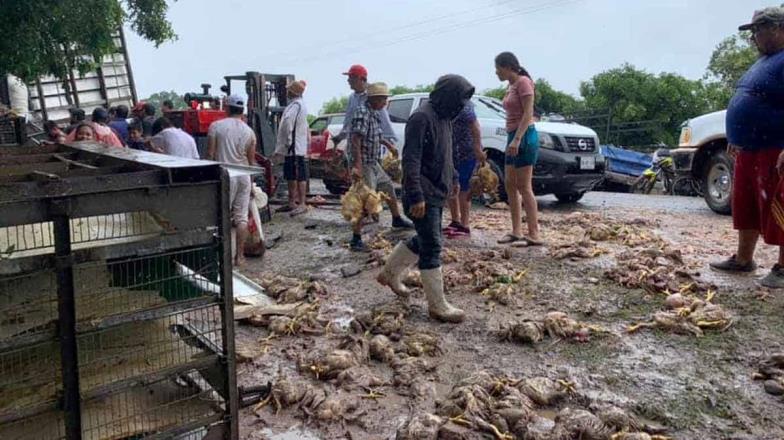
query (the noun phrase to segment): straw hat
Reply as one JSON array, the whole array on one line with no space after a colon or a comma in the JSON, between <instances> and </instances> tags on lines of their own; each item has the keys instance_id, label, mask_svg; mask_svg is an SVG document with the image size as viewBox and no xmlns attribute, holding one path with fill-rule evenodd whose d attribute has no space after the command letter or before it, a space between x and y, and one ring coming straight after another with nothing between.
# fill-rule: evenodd
<instances>
[{"instance_id":1,"label":"straw hat","mask_svg":"<svg viewBox=\"0 0 784 440\"><path fill-rule=\"evenodd\" d=\"M291 83L287 86L287 90L292 94L296 96L303 96L307 83L303 80L298 80L300 81L295 81Z\"/></svg>"},{"instance_id":2,"label":"straw hat","mask_svg":"<svg viewBox=\"0 0 784 440\"><path fill-rule=\"evenodd\" d=\"M390 96L389 89L386 83L380 82L376 82L378 83L373 83L368 86L367 91L367 97L379 96L383 96L387 97Z\"/></svg>"}]
</instances>

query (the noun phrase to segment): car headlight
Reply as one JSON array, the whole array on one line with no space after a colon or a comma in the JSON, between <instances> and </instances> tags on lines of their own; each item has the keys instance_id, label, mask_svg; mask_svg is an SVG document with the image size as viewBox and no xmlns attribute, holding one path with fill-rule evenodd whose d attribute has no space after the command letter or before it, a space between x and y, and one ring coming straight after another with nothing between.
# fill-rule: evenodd
<instances>
[{"instance_id":1,"label":"car headlight","mask_svg":"<svg viewBox=\"0 0 784 440\"><path fill-rule=\"evenodd\" d=\"M539 135L539 146L542 148L551 149L555 149L555 143L552 136L549 134L540 132Z\"/></svg>"},{"instance_id":2,"label":"car headlight","mask_svg":"<svg viewBox=\"0 0 784 440\"><path fill-rule=\"evenodd\" d=\"M692 132L691 128L687 126L688 127L683 127L681 131L679 141L679 145L684 147L689 146L690 146L692 139Z\"/></svg>"}]
</instances>

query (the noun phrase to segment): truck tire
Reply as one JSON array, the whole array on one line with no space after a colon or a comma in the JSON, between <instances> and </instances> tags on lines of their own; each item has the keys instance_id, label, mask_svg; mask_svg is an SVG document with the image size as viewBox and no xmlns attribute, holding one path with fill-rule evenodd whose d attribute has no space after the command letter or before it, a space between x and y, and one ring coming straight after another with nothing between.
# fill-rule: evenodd
<instances>
[{"instance_id":1,"label":"truck tire","mask_svg":"<svg viewBox=\"0 0 784 440\"><path fill-rule=\"evenodd\" d=\"M573 193L555 194L555 196L560 203L575 203L579 201L585 194L585 192L575 192Z\"/></svg>"},{"instance_id":2,"label":"truck tire","mask_svg":"<svg viewBox=\"0 0 784 440\"><path fill-rule=\"evenodd\" d=\"M710 159L704 178L704 198L710 209L717 213L728 216L731 212L731 200L733 169L733 160L723 151L717 151Z\"/></svg>"}]
</instances>

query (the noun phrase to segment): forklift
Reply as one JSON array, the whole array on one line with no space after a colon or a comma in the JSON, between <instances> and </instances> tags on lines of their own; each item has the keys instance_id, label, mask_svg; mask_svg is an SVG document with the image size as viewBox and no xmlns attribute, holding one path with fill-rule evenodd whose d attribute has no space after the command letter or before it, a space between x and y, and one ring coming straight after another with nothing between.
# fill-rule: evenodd
<instances>
[{"instance_id":1,"label":"forklift","mask_svg":"<svg viewBox=\"0 0 784 440\"><path fill-rule=\"evenodd\" d=\"M219 88L227 96L240 93L235 82L244 82L247 112L246 121L253 130L257 139L256 161L264 171L259 184L271 198L277 193L282 171L274 169L271 158L274 152L279 124L284 110L288 103L286 87L295 80L295 76L290 74L270 74L255 72L248 72L240 75L229 75L224 77L226 84ZM189 108L183 110L169 112L168 116L176 126L189 133L196 139L200 155L204 157L206 150L206 138L210 124L225 117L225 99L210 95L211 84L202 84L202 93L188 93L182 96Z\"/></svg>"}]
</instances>

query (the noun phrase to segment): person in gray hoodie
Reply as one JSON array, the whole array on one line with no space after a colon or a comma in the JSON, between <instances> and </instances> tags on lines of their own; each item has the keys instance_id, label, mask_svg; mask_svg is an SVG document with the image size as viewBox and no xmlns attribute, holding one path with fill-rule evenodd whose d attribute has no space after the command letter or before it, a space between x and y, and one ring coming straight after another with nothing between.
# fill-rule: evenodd
<instances>
[{"instance_id":1,"label":"person in gray hoodie","mask_svg":"<svg viewBox=\"0 0 784 440\"><path fill-rule=\"evenodd\" d=\"M474 94L474 87L463 77L456 75L445 75L438 79L428 101L410 116L405 129L405 142L402 157L403 179L403 203L405 211L413 221L417 234L405 243L397 244L376 281L386 286L402 298L407 299L411 292L402 282L405 271L417 261L428 303L430 317L446 322L462 322L466 313L446 302L441 265L441 252L443 239L441 226L443 209L450 192L455 188L458 177L452 155L452 121Z\"/></svg>"}]
</instances>

